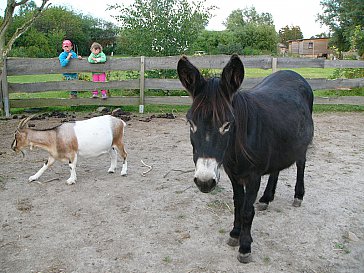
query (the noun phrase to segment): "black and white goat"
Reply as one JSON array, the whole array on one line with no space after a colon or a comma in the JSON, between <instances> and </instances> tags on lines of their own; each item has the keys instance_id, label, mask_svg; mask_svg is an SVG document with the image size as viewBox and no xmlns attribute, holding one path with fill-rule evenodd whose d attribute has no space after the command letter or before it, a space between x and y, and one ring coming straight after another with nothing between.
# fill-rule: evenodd
<instances>
[{"instance_id":1,"label":"black and white goat","mask_svg":"<svg viewBox=\"0 0 364 273\"><path fill-rule=\"evenodd\" d=\"M127 153L124 148L123 137L126 124L123 120L107 115L105 115L85 120L65 123L50 129L41 130L31 129L25 126L32 117L25 118L19 124L15 133L15 138L12 144L12 149L17 153L30 146L31 151L34 146L49 152L49 158L42 168L35 174L29 177L29 182L36 180L57 160L69 163L71 175L67 182L69 184L73 184L77 181L76 170L76 166L78 155L82 157L96 157L105 153L109 153L111 158L111 165L108 172L113 174L117 165L117 153L121 156L123 160L121 175L123 176L127 175Z\"/></svg>"}]
</instances>

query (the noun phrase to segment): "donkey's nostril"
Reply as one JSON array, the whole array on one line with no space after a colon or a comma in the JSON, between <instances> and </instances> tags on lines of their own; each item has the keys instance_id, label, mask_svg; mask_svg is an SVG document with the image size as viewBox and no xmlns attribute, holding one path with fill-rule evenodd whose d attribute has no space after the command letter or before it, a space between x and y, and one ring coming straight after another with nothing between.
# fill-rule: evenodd
<instances>
[{"instance_id":1,"label":"donkey's nostril","mask_svg":"<svg viewBox=\"0 0 364 273\"><path fill-rule=\"evenodd\" d=\"M194 180L194 181L196 185L199 189L200 191L204 193L208 193L210 192L216 187L217 183L215 179L211 179L206 181L202 181L195 177Z\"/></svg>"}]
</instances>

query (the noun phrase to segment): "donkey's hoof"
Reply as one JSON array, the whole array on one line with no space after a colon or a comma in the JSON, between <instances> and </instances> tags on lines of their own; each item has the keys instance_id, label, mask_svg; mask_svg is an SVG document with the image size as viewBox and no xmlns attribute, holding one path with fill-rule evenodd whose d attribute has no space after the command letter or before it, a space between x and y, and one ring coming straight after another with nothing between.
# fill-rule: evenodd
<instances>
[{"instance_id":1,"label":"donkey's hoof","mask_svg":"<svg viewBox=\"0 0 364 273\"><path fill-rule=\"evenodd\" d=\"M115 170L111 169L110 170L109 168L108 173L115 173Z\"/></svg>"},{"instance_id":2,"label":"donkey's hoof","mask_svg":"<svg viewBox=\"0 0 364 273\"><path fill-rule=\"evenodd\" d=\"M259 202L257 203L256 204L256 208L258 211L262 211L267 210L268 206L268 203L265 203Z\"/></svg>"},{"instance_id":3,"label":"donkey's hoof","mask_svg":"<svg viewBox=\"0 0 364 273\"><path fill-rule=\"evenodd\" d=\"M230 237L227 242L228 245L234 247L239 246L239 238L236 238Z\"/></svg>"},{"instance_id":4,"label":"donkey's hoof","mask_svg":"<svg viewBox=\"0 0 364 273\"><path fill-rule=\"evenodd\" d=\"M247 253L245 254L239 253L237 257L237 258L239 261L239 262L243 263L247 263L252 262L252 257L251 253Z\"/></svg>"},{"instance_id":5,"label":"donkey's hoof","mask_svg":"<svg viewBox=\"0 0 364 273\"><path fill-rule=\"evenodd\" d=\"M294 201L292 205L295 207L300 207L302 202L302 200L297 198L294 198Z\"/></svg>"}]
</instances>

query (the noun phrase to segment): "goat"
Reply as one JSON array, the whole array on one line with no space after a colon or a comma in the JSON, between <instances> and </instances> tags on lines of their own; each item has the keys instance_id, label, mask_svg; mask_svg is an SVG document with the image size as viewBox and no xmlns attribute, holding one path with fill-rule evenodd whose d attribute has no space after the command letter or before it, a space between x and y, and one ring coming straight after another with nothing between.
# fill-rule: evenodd
<instances>
[{"instance_id":1,"label":"goat","mask_svg":"<svg viewBox=\"0 0 364 273\"><path fill-rule=\"evenodd\" d=\"M65 123L53 128L42 130L32 129L24 127L33 116L23 119L18 125L12 145L12 149L17 153L22 152L24 156L23 150L29 146L31 151L34 147L38 147L50 153L48 159L37 173L29 177L29 182L36 180L57 160L69 163L71 175L67 181L67 184L73 184L77 181L76 170L76 166L78 155L86 158L98 156L105 153L110 153L111 165L108 172L113 174L117 165L117 154L121 155L123 162L121 173L122 176L127 175L127 153L124 148L123 137L126 124L123 120L107 115L105 115L85 120Z\"/></svg>"}]
</instances>

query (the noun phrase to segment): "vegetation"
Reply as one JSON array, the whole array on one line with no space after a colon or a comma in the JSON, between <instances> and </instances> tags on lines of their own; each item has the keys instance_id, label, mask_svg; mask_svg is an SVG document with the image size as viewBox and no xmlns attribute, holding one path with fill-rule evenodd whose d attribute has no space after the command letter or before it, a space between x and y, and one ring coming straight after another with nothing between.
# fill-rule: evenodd
<instances>
[{"instance_id":1,"label":"vegetation","mask_svg":"<svg viewBox=\"0 0 364 273\"><path fill-rule=\"evenodd\" d=\"M136 0L133 4L129 6L114 5L109 9L114 9L119 11L119 15L114 17L121 23L121 30L118 47L118 51L124 54L134 56L162 56L177 55L188 52L192 43L197 37L199 32L203 30L211 16L210 11L213 7L205 8L201 2L193 2L191 4L186 0Z\"/></svg>"},{"instance_id":2,"label":"vegetation","mask_svg":"<svg viewBox=\"0 0 364 273\"><path fill-rule=\"evenodd\" d=\"M364 1L360 0L322 0L320 3L323 8L323 13L318 16L319 21L323 24L327 25L332 33L331 44L335 46L340 51L358 50L359 55L364 55Z\"/></svg>"}]
</instances>

